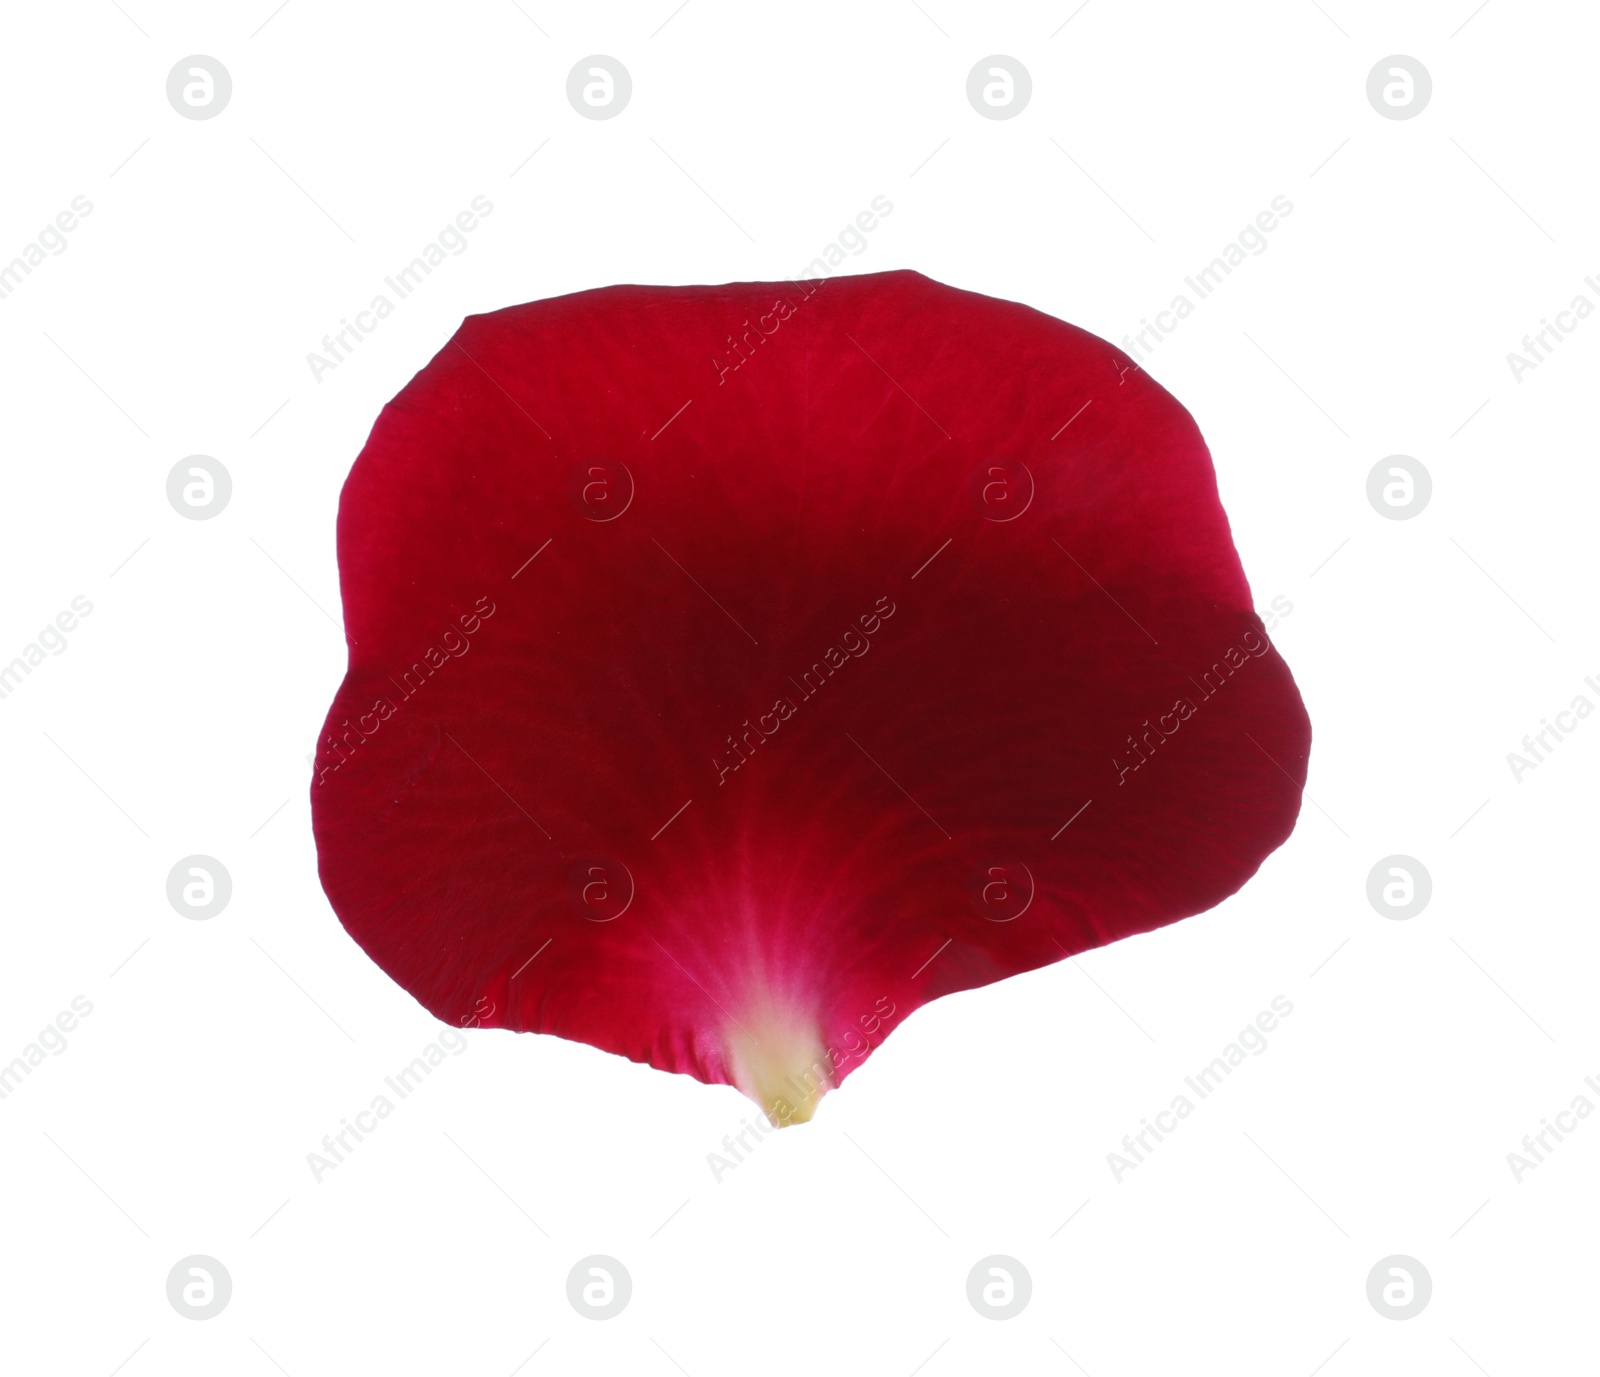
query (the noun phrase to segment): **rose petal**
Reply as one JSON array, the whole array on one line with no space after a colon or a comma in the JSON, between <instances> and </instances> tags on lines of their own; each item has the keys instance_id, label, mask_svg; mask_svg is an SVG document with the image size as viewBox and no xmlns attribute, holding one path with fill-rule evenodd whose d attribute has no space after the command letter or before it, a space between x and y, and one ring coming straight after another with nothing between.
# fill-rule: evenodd
<instances>
[{"instance_id":1,"label":"rose petal","mask_svg":"<svg viewBox=\"0 0 1600 1377\"><path fill-rule=\"evenodd\" d=\"M322 882L346 929L389 974L442 1020L555 1034L748 1093L779 1123L801 1120L911 1012L930 999L1025 971L1207 909L1238 889L1294 826L1307 764L1310 725L1290 675L1256 618L1199 430L1183 407L1100 339L1036 311L898 272L822 282L607 288L474 317L384 411L345 485L338 544L351 660L319 747L313 806Z\"/></svg>"}]
</instances>

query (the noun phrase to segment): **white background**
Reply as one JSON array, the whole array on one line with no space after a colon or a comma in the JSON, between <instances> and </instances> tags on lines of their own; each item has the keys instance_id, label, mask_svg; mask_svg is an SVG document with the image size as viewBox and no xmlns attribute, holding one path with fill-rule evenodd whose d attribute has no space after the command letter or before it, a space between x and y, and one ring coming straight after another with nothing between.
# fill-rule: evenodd
<instances>
[{"instance_id":1,"label":"white background","mask_svg":"<svg viewBox=\"0 0 1600 1377\"><path fill-rule=\"evenodd\" d=\"M1505 356L1600 274L1592 141L1600 18L1580 3L1130 3L660 3L227 4L83 3L6 10L2 262L81 194L94 210L0 306L5 474L0 660L8 661L79 594L94 610L0 705L6 850L0 1058L15 1056L77 995L94 1010L1 1104L0 1368L26 1374L612 1373L1449 1373L1563 1371L1591 1350L1600 1123L1589 1118L1518 1182L1506 1156L1600 1076L1591 783L1600 719L1591 718L1518 782L1505 757L1600 674L1592 611L1596 317L1518 382ZM317 885L306 755L344 667L333 527L339 487L377 412L470 313L614 282L687 284L793 276L879 194L895 207L841 272L913 267L950 284L1022 301L1120 341L1281 194L1295 211L1148 361L1206 432L1256 603L1293 602L1275 630L1315 724L1308 803L1295 834L1242 893L1207 915L915 1013L807 1126L773 1136L718 1182L706 1159L753 1109L742 1097L554 1039L481 1032L320 1183L306 1159L439 1029L346 938ZM496 207L469 240L339 368L315 381L305 357L479 193ZM1294 1003L1269 1045L1119 1183L1106 1159L1276 995ZM628 66L633 100L614 120L580 120L564 96L568 70L595 52ZM234 496L216 520L182 520L164 494L173 463L202 452L229 468ZM227 65L234 95L214 120L180 119L164 95L168 70L197 52ZM996 52L1028 67L1033 100L1016 119L979 119L964 95L968 70ZM166 901L167 871L193 852L223 861L234 895L214 920L188 921ZM1396 52L1428 67L1433 99L1414 120L1381 119L1365 97L1368 70ZM1368 470L1396 452L1422 461L1435 486L1419 518L1387 521L1366 500ZM598 1252L627 1266L633 1301L606 1323L577 1315L564 1290L573 1263ZM998 1252L1028 1268L1032 1303L1005 1323L978 1315L964 1293L973 1263ZM1385 919L1366 900L1368 871L1395 852L1426 865L1433 900L1409 922ZM1434 1295L1413 1320L1385 1318L1366 1299L1368 1271L1391 1253L1424 1263ZM202 1323L168 1305L167 1272L192 1253L227 1266L232 1302Z\"/></svg>"}]
</instances>

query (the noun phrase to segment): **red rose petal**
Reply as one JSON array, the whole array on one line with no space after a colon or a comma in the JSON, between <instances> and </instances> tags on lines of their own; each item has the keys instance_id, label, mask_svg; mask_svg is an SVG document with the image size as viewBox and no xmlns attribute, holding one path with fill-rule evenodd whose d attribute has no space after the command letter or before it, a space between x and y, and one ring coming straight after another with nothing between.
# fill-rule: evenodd
<instances>
[{"instance_id":1,"label":"red rose petal","mask_svg":"<svg viewBox=\"0 0 1600 1377\"><path fill-rule=\"evenodd\" d=\"M474 317L383 412L343 491L338 542L351 663L326 724L312 796L322 882L346 929L392 977L442 1020L555 1034L747 1092L779 1122L799 1121L918 1005L1203 911L1237 890L1293 828L1306 769L1310 726L1290 675L1254 614L1203 441L1186 410L1103 341L1036 311L898 272L817 283L602 289Z\"/></svg>"}]
</instances>

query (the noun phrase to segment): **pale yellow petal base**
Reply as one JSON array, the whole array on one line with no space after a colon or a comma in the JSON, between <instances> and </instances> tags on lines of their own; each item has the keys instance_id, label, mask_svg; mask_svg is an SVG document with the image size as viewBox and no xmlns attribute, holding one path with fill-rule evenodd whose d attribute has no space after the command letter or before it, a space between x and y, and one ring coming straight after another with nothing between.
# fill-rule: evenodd
<instances>
[{"instance_id":1,"label":"pale yellow petal base","mask_svg":"<svg viewBox=\"0 0 1600 1377\"><path fill-rule=\"evenodd\" d=\"M782 1127L810 1120L822 1096L836 1084L833 1064L815 1023L795 1012L767 1007L745 1017L728 1031L728 1054L734 1082L742 1092L760 1106L773 1126Z\"/></svg>"}]
</instances>

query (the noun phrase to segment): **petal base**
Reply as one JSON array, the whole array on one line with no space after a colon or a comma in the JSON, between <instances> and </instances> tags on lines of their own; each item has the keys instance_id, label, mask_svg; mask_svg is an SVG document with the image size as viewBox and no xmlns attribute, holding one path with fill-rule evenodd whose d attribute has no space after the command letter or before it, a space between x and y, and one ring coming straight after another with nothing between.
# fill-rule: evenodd
<instances>
[{"instance_id":1,"label":"petal base","mask_svg":"<svg viewBox=\"0 0 1600 1377\"><path fill-rule=\"evenodd\" d=\"M791 1010L778 1009L768 1006L731 1026L727 1035L727 1052L730 1075L735 1085L761 1108L775 1128L810 1121L822 1096L838 1084L833 1065L815 1020Z\"/></svg>"}]
</instances>

